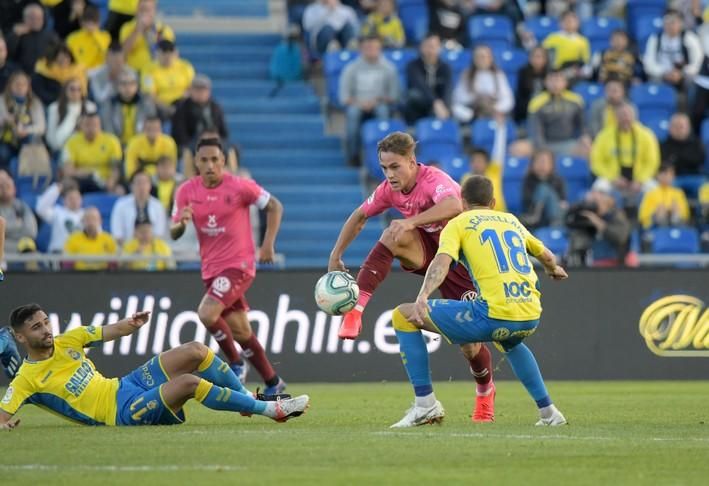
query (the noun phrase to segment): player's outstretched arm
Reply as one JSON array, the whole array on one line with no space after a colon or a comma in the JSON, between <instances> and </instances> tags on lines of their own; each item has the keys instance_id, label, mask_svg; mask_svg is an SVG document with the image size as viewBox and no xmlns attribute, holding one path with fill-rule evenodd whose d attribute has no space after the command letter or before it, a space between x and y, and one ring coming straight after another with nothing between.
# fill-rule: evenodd
<instances>
[{"instance_id":1,"label":"player's outstretched arm","mask_svg":"<svg viewBox=\"0 0 709 486\"><path fill-rule=\"evenodd\" d=\"M566 272L557 262L555 255L548 249L544 247L544 251L540 255L536 257L539 262L544 266L545 272L548 276L555 280L562 280L568 278L568 274Z\"/></svg>"},{"instance_id":2,"label":"player's outstretched arm","mask_svg":"<svg viewBox=\"0 0 709 486\"><path fill-rule=\"evenodd\" d=\"M336 242L330 255L328 266L328 271L332 271L336 270L343 271L347 271L342 259L344 252L361 231L364 227L368 219L359 206L353 211L344 224L340 232Z\"/></svg>"},{"instance_id":3,"label":"player's outstretched arm","mask_svg":"<svg viewBox=\"0 0 709 486\"><path fill-rule=\"evenodd\" d=\"M428 268L422 285L416 300L414 320L422 324L427 314L427 302L430 296L444 281L448 273L453 262L453 257L442 253L435 256Z\"/></svg>"},{"instance_id":4,"label":"player's outstretched arm","mask_svg":"<svg viewBox=\"0 0 709 486\"><path fill-rule=\"evenodd\" d=\"M20 421L18 418L13 420L13 416L2 410L0 410L0 430L8 430L8 431L13 429L19 425Z\"/></svg>"},{"instance_id":5,"label":"player's outstretched arm","mask_svg":"<svg viewBox=\"0 0 709 486\"><path fill-rule=\"evenodd\" d=\"M135 312L130 318L123 319L113 324L107 325L103 327L103 341L105 342L114 340L133 333L139 329L150 320L150 311Z\"/></svg>"},{"instance_id":6,"label":"player's outstretched arm","mask_svg":"<svg viewBox=\"0 0 709 486\"><path fill-rule=\"evenodd\" d=\"M272 194L268 202L265 207L266 215L266 228L259 254L259 262L264 263L273 263L275 254L275 240L281 224L283 209L282 203L275 197Z\"/></svg>"},{"instance_id":7,"label":"player's outstretched arm","mask_svg":"<svg viewBox=\"0 0 709 486\"><path fill-rule=\"evenodd\" d=\"M411 222L417 227L433 223L435 222L446 221L459 215L464 210L460 199L454 196L450 196L443 199L428 209L406 220Z\"/></svg>"}]
</instances>

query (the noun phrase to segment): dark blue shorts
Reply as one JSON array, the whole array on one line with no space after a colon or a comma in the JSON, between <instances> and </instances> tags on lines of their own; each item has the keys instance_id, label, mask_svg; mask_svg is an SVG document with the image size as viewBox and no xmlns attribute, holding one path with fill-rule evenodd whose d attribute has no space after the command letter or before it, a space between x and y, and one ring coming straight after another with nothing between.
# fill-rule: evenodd
<instances>
[{"instance_id":1,"label":"dark blue shorts","mask_svg":"<svg viewBox=\"0 0 709 486\"><path fill-rule=\"evenodd\" d=\"M441 334L445 338L451 343L460 344L475 342L497 342L506 350L511 348L518 344L526 337L534 333L539 323L539 319L527 321L511 321L495 319L488 316L487 304L484 300L464 301L441 299L428 300L429 317Z\"/></svg>"},{"instance_id":2,"label":"dark blue shorts","mask_svg":"<svg viewBox=\"0 0 709 486\"><path fill-rule=\"evenodd\" d=\"M117 395L117 410L116 425L171 425L183 423L185 419L184 410L179 410L176 414L166 405L163 399L161 389L163 384L167 382L169 378L162 368L158 355L157 356L120 379L119 389Z\"/></svg>"}]
</instances>

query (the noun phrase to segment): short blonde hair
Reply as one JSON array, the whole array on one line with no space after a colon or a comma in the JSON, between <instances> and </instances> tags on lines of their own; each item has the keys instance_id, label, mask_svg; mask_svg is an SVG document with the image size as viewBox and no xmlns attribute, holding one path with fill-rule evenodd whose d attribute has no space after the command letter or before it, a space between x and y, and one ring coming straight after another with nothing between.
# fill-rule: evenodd
<instances>
[{"instance_id":1,"label":"short blonde hair","mask_svg":"<svg viewBox=\"0 0 709 486\"><path fill-rule=\"evenodd\" d=\"M410 134L398 131L390 134L378 142L377 147L377 153L378 155L384 152L394 153L403 156L413 156L415 151L416 142Z\"/></svg>"}]
</instances>

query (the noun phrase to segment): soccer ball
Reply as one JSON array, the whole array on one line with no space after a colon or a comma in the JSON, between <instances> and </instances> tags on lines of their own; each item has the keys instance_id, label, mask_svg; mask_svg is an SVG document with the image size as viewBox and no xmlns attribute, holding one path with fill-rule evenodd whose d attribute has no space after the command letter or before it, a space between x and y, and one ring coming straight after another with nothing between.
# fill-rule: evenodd
<instances>
[{"instance_id":1,"label":"soccer ball","mask_svg":"<svg viewBox=\"0 0 709 486\"><path fill-rule=\"evenodd\" d=\"M341 315L353 309L359 296L359 288L354 278L346 272L338 271L332 271L322 276L316 284L314 294L315 300L319 308L326 313L330 315Z\"/></svg>"}]
</instances>

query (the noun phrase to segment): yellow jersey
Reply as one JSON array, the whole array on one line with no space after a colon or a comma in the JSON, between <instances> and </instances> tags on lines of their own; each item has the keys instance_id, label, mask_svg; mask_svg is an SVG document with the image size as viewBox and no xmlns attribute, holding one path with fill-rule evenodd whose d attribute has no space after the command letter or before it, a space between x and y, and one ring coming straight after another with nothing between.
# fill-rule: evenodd
<instances>
[{"instance_id":1,"label":"yellow jersey","mask_svg":"<svg viewBox=\"0 0 709 486\"><path fill-rule=\"evenodd\" d=\"M172 253L170 246L163 240L159 238L154 238L150 246L145 248L140 249L140 242L134 238L125 243L123 247L123 254L128 255L139 255L147 257L156 256L170 257ZM161 271L171 267L170 262L163 260L152 261L147 259L142 261L135 261L128 264L128 268L132 270L156 270Z\"/></svg>"},{"instance_id":2,"label":"yellow jersey","mask_svg":"<svg viewBox=\"0 0 709 486\"><path fill-rule=\"evenodd\" d=\"M130 51L126 54L126 63L136 71L140 71L150 63L153 57L153 51L158 41L165 40L175 41L175 35L171 28L161 22L156 22L156 26L144 35L138 36ZM136 29L137 21L134 19L123 24L120 30L119 38L122 45L127 40Z\"/></svg>"},{"instance_id":3,"label":"yellow jersey","mask_svg":"<svg viewBox=\"0 0 709 486\"><path fill-rule=\"evenodd\" d=\"M597 177L613 181L621 175L624 169L632 171L632 181L643 183L654 178L659 168L661 155L659 144L655 135L651 130L638 122L634 122L630 131L622 132L615 127L604 128L593 141L590 158L590 164L591 172Z\"/></svg>"},{"instance_id":4,"label":"yellow jersey","mask_svg":"<svg viewBox=\"0 0 709 486\"><path fill-rule=\"evenodd\" d=\"M709 182L706 182L700 187L698 197L700 203L703 204L709 204Z\"/></svg>"},{"instance_id":5,"label":"yellow jersey","mask_svg":"<svg viewBox=\"0 0 709 486\"><path fill-rule=\"evenodd\" d=\"M137 134L129 142L126 148L125 167L124 166L126 178L130 179L138 169L142 169L151 175L156 175L156 164L161 157L169 157L175 164L177 160L177 147L175 141L171 136L164 134L159 135L152 145L145 134Z\"/></svg>"},{"instance_id":6,"label":"yellow jersey","mask_svg":"<svg viewBox=\"0 0 709 486\"><path fill-rule=\"evenodd\" d=\"M562 31L550 34L544 41L542 45L546 49L553 50L554 66L556 69L564 67L567 63L576 63L587 64L590 60L591 53L590 44L587 38L577 33L569 33Z\"/></svg>"},{"instance_id":7,"label":"yellow jersey","mask_svg":"<svg viewBox=\"0 0 709 486\"><path fill-rule=\"evenodd\" d=\"M525 228L514 215L487 209L476 209L464 212L449 221L441 233L438 254L447 254L455 261L465 265L478 291L480 297L486 301L489 309L488 314L490 318L512 321L527 321L539 319L541 312L540 292L538 286L538 279L528 255L539 256L545 251L544 245Z\"/></svg>"},{"instance_id":8,"label":"yellow jersey","mask_svg":"<svg viewBox=\"0 0 709 486\"><path fill-rule=\"evenodd\" d=\"M0 409L13 416L26 403L33 404L75 422L90 425L116 425L118 382L117 378L106 378L99 373L90 359L86 357L85 348L103 341L103 327L88 326L76 328L56 337L54 341L54 351L51 357L41 361L33 361L26 359L10 384L0 404Z\"/></svg>"},{"instance_id":9,"label":"yellow jersey","mask_svg":"<svg viewBox=\"0 0 709 486\"><path fill-rule=\"evenodd\" d=\"M491 180L493 184L493 196L496 202L494 210L504 212L507 211L502 188L502 168L501 164L492 161L485 170L484 176ZM466 173L461 177L460 184L461 187L472 174L473 173Z\"/></svg>"},{"instance_id":10,"label":"yellow jersey","mask_svg":"<svg viewBox=\"0 0 709 486\"><path fill-rule=\"evenodd\" d=\"M638 212L638 219L642 226L647 229L652 228L654 221L654 216L660 206L663 206L669 209L673 207L677 208L679 218L686 223L690 217L690 208L684 191L680 188L658 186L645 193L640 204Z\"/></svg>"},{"instance_id":11,"label":"yellow jersey","mask_svg":"<svg viewBox=\"0 0 709 486\"><path fill-rule=\"evenodd\" d=\"M113 255L117 253L117 244L114 238L107 232L100 232L95 238L91 238L83 231L77 231L69 236L64 246L64 252L68 255ZM103 270L108 268L108 263L96 262L84 262L78 261L74 263L75 270Z\"/></svg>"},{"instance_id":12,"label":"yellow jersey","mask_svg":"<svg viewBox=\"0 0 709 486\"><path fill-rule=\"evenodd\" d=\"M66 42L67 46L74 56L76 63L81 65L88 69L94 68L104 64L106 56L111 40L110 34L102 30L91 32L81 29L72 33L67 37Z\"/></svg>"},{"instance_id":13,"label":"yellow jersey","mask_svg":"<svg viewBox=\"0 0 709 486\"><path fill-rule=\"evenodd\" d=\"M115 162L122 160L122 151L120 142L115 135L105 132L99 133L92 141L88 141L82 132L77 132L69 138L64 148L63 162L72 164L75 168L93 170L102 180L106 181L110 175Z\"/></svg>"},{"instance_id":14,"label":"yellow jersey","mask_svg":"<svg viewBox=\"0 0 709 486\"><path fill-rule=\"evenodd\" d=\"M171 210L175 192L177 185L177 181L173 179L168 180L158 180L153 182L156 187L157 197L169 213Z\"/></svg>"},{"instance_id":15,"label":"yellow jersey","mask_svg":"<svg viewBox=\"0 0 709 486\"><path fill-rule=\"evenodd\" d=\"M134 16L136 13L139 0L109 0L108 7L110 11L116 12L121 14Z\"/></svg>"},{"instance_id":16,"label":"yellow jersey","mask_svg":"<svg viewBox=\"0 0 709 486\"><path fill-rule=\"evenodd\" d=\"M143 91L155 97L162 104L169 105L179 100L184 96L191 84L195 74L193 66L188 62L182 59L175 59L171 66L165 67L156 62L152 62L146 66L142 73L141 83Z\"/></svg>"}]
</instances>

